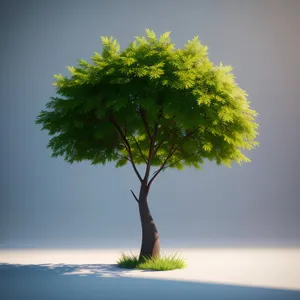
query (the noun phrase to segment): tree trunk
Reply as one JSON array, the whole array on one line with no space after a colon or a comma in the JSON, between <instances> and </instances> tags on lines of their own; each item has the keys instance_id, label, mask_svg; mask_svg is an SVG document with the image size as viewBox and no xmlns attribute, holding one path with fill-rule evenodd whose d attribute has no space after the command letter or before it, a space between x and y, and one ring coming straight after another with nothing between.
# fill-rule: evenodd
<instances>
[{"instance_id":1,"label":"tree trunk","mask_svg":"<svg viewBox=\"0 0 300 300\"><path fill-rule=\"evenodd\" d=\"M157 229L150 212L147 199L148 194L149 190L148 187L143 184L141 186L139 197L139 208L142 230L142 241L139 259L141 261L143 261L143 258L154 258L159 257L160 253L160 246L159 237Z\"/></svg>"}]
</instances>

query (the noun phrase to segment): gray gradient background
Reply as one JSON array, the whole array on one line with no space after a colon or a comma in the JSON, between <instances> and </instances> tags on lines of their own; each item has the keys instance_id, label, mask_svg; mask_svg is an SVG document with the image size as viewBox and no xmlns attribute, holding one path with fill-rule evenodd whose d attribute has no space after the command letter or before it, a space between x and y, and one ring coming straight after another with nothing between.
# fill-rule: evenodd
<instances>
[{"instance_id":1,"label":"gray gradient background","mask_svg":"<svg viewBox=\"0 0 300 300\"><path fill-rule=\"evenodd\" d=\"M111 35L119 40L123 49L136 35L143 35L145 27L153 29L159 34L170 30L173 42L179 47L197 34L201 42L209 47L209 58L215 63L231 64L239 85L248 92L251 105L259 114L257 121L260 125L258 140L262 146L247 154L252 160L252 164L235 165L230 169L218 166L214 163L206 163L201 171L186 169L182 171L169 170L157 177L149 196L150 205L159 230L163 247L214 246L294 246L300 244L300 179L300 168L299 99L300 1L121 1L3 1L0 8L1 37L1 89L1 157L0 247L139 247L141 236L138 209L129 189L138 190L138 181L130 166L116 170L112 164L104 166L91 166L87 163L69 165L61 159L51 159L46 146L48 139L47 134L34 124L35 118L55 91L52 85L54 73L68 74L66 66L75 64L78 58L89 59L95 51L101 52L100 35Z\"/></svg>"}]
</instances>

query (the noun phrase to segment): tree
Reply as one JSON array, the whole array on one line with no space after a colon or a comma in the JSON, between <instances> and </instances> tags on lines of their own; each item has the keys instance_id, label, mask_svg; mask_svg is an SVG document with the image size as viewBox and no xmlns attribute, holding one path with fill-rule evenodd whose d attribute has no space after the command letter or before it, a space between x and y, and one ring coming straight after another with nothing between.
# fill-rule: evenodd
<instances>
[{"instance_id":1,"label":"tree","mask_svg":"<svg viewBox=\"0 0 300 300\"><path fill-rule=\"evenodd\" d=\"M235 82L231 66L214 66L207 56L207 47L202 45L196 37L186 43L183 49L176 49L167 32L157 38L153 31L146 29L146 36L136 38L126 49L121 51L118 42L111 37L101 37L103 45L102 54L95 52L90 62L80 59L77 67L67 67L71 74L70 79L59 74L54 75L57 97L52 97L46 106L49 110L42 110L36 120L36 124L42 124L42 130L47 130L52 137L47 147L52 150L52 157L62 156L69 163L86 160L94 164L103 164L114 161L118 168L130 163L140 182L140 188L138 196L131 190L133 196L139 207L142 231L142 240L140 257L157 257L160 253L159 235L148 206L148 196L150 188L157 176L169 167L181 170L186 166L200 169L205 159L230 167L233 162L241 163L251 161L241 152L241 148L249 150L260 144L255 139L259 125L254 122L257 113L249 107L248 95ZM145 164L145 173L141 174L136 167L141 164ZM151 174L153 166L158 168Z\"/></svg>"}]
</instances>

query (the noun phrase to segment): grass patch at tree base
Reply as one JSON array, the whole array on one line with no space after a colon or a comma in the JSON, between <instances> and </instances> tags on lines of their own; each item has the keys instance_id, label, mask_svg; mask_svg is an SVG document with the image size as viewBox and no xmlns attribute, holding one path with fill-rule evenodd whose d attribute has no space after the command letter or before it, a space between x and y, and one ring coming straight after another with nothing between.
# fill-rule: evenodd
<instances>
[{"instance_id":1,"label":"grass patch at tree base","mask_svg":"<svg viewBox=\"0 0 300 300\"><path fill-rule=\"evenodd\" d=\"M132 254L126 254L122 252L121 257L117 261L118 267L122 268L131 269L146 270L165 271L169 270L182 269L187 267L187 264L184 258L181 257L177 254L166 255L162 255L157 258L145 258L141 261L139 260L138 255Z\"/></svg>"}]
</instances>

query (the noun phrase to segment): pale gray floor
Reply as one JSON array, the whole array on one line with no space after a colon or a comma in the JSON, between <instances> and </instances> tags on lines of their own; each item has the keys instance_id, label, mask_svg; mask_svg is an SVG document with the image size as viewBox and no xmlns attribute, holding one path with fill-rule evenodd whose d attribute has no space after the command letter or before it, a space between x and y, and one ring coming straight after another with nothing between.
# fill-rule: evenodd
<instances>
[{"instance_id":1,"label":"pale gray floor","mask_svg":"<svg viewBox=\"0 0 300 300\"><path fill-rule=\"evenodd\" d=\"M77 274L69 275L63 275L66 273L70 273L78 267L78 265L67 265L55 267L51 269L47 266L43 265L24 265L0 264L0 299L5 300L17 300L21 299L40 300L84 300L103 299L107 300L124 299L133 300L137 299L141 300L154 299L198 299L214 300L218 299L239 300L278 300L300 300L300 291L293 291L274 289L244 287L216 284L210 284L154 279L127 278L121 276L124 271L111 264L91 265L83 265L82 267L86 269L91 268L96 268L101 271L96 274L81 276ZM109 275L114 277L107 277Z\"/></svg>"}]
</instances>

